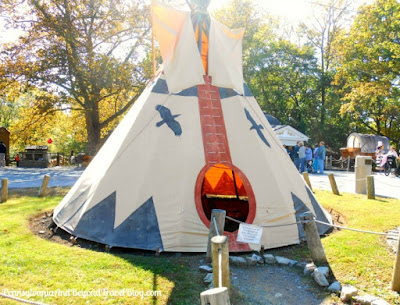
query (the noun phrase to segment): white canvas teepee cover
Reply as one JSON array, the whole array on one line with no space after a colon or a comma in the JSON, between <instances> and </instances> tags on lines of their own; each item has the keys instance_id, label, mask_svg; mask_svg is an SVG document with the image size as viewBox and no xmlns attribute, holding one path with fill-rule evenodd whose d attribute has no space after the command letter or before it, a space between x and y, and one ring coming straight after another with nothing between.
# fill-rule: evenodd
<instances>
[{"instance_id":1,"label":"white canvas teepee cover","mask_svg":"<svg viewBox=\"0 0 400 305\"><path fill-rule=\"evenodd\" d=\"M231 39L241 39L236 31L230 36L229 30L211 22L209 40L209 58L219 58L217 63L208 62L209 76L197 76L204 71L198 48L189 54L181 53L196 42L195 37L181 34L191 31L185 17L177 33L173 48L167 52L162 51L164 62L173 57L170 73L161 74L149 84L138 100L107 141L71 190L54 211L53 219L58 226L78 237L114 246L153 250L202 252L206 250L211 208L217 207L226 209L228 215L256 225L276 225L289 224L285 226L264 228L262 244L268 248L298 243L303 235L302 227L294 224L300 213L311 211L319 220L331 222L331 218L321 207L305 184L273 132L260 108L243 81L240 67L239 77L234 76L242 60L233 54L226 57L215 55L225 48L218 49L218 42ZM234 227L224 232L229 237L231 251L250 251L249 245L236 242L237 231ZM195 66L181 84L175 70L188 60ZM213 64L221 66L225 80L224 87L215 86L213 77L220 78ZM170 87L179 88L184 83L182 90L174 94ZM157 7L159 16L165 16L161 5ZM319 226L320 232L325 232L329 227Z\"/></svg>"}]
</instances>

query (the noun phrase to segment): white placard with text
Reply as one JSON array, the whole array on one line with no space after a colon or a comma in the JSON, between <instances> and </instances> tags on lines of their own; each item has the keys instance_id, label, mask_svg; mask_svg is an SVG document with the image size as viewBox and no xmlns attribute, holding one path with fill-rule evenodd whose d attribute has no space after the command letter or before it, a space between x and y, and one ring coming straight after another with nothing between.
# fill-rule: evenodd
<instances>
[{"instance_id":1,"label":"white placard with text","mask_svg":"<svg viewBox=\"0 0 400 305\"><path fill-rule=\"evenodd\" d=\"M240 242L256 244L261 244L261 238L263 230L261 226L254 225L242 223L239 226L238 236L237 237L237 241Z\"/></svg>"}]
</instances>

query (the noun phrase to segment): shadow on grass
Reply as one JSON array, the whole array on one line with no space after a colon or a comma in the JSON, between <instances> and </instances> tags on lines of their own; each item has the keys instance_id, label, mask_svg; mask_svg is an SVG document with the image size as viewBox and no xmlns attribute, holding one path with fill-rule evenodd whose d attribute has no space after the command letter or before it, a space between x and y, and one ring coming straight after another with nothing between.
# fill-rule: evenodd
<instances>
[{"instance_id":1,"label":"shadow on grass","mask_svg":"<svg viewBox=\"0 0 400 305\"><path fill-rule=\"evenodd\" d=\"M77 243L73 245L70 239L71 235L61 229L57 229L55 233L47 229L52 220L50 211L36 216L30 220L30 227L32 232L49 241L55 242L70 247L77 247L98 252L109 252L110 254L123 260L134 266L152 273L152 291L166 290L159 287L163 277L174 284L173 288L169 291L168 300L161 301L158 297L152 296L147 299L153 304L198 304L201 292L207 290L206 285L202 281L205 274L200 272L198 268L200 265L205 263L205 255L198 253L177 253L163 252L158 256L155 251L149 251L120 248L113 248L109 250L105 245L82 239L77 239ZM309 252L306 243L274 249L269 249L267 252L271 254L285 257L299 261L309 262ZM240 290L235 288L231 292L231 302L235 304L249 304L244 300L245 296L241 294ZM312 279L309 279L311 289L314 294L320 298L328 297L329 293L322 291ZM296 270L289 268L292 272L296 272L302 275L302 270ZM245 271L251 274L252 266ZM333 274L329 280L331 283L334 278ZM260 280L260 286L265 281Z\"/></svg>"},{"instance_id":2,"label":"shadow on grass","mask_svg":"<svg viewBox=\"0 0 400 305\"><path fill-rule=\"evenodd\" d=\"M29 197L34 197L38 196L39 191L40 187L34 187L30 188L16 188L18 189L10 188L8 191L9 199L16 198L26 197L31 196ZM70 189L70 187L49 187L46 192L46 196L65 196L68 192Z\"/></svg>"},{"instance_id":3,"label":"shadow on grass","mask_svg":"<svg viewBox=\"0 0 400 305\"><path fill-rule=\"evenodd\" d=\"M157 296L149 296L147 300L151 300L151 304L198 304L201 292L207 289L202 280L205 275L199 271L198 267L205 262L205 255L198 253L184 253L186 254L163 252L159 255L154 251L150 251L120 248L116 247L111 249L102 244L95 242L82 239L77 239L75 244L72 243L70 234L59 228L54 231L48 229L52 222L51 210L32 217L29 222L30 229L33 233L46 240L64 245L68 247L77 247L98 252L107 252L112 255L126 261L136 267L152 273L152 291L158 291L163 290L165 294L165 288L160 288L160 282L162 277L173 283L173 287L169 294L167 303L161 301ZM138 292L140 288L135 289ZM165 297L160 298L165 299Z\"/></svg>"}]
</instances>

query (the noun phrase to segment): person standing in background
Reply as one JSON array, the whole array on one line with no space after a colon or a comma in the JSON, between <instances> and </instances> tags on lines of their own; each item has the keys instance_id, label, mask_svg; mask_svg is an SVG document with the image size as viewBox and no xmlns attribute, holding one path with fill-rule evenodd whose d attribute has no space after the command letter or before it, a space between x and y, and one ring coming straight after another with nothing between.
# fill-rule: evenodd
<instances>
[{"instance_id":1,"label":"person standing in background","mask_svg":"<svg viewBox=\"0 0 400 305\"><path fill-rule=\"evenodd\" d=\"M299 142L297 142L294 148L293 155L294 155L293 158L296 169L299 170L299 162L300 164L299 157Z\"/></svg>"},{"instance_id":2,"label":"person standing in background","mask_svg":"<svg viewBox=\"0 0 400 305\"><path fill-rule=\"evenodd\" d=\"M319 146L318 150L316 154L316 157L318 161L318 169L320 174L323 174L324 169L324 165L326 153L325 143L322 140L319 144Z\"/></svg>"},{"instance_id":3,"label":"person standing in background","mask_svg":"<svg viewBox=\"0 0 400 305\"><path fill-rule=\"evenodd\" d=\"M0 141L0 167L5 167L6 165L6 158L7 148L3 141Z\"/></svg>"},{"instance_id":4,"label":"person standing in background","mask_svg":"<svg viewBox=\"0 0 400 305\"><path fill-rule=\"evenodd\" d=\"M314 173L317 173L318 169L318 160L316 156L318 152L319 146L318 148L318 144L314 149L314 156L313 163Z\"/></svg>"},{"instance_id":5,"label":"person standing in background","mask_svg":"<svg viewBox=\"0 0 400 305\"><path fill-rule=\"evenodd\" d=\"M283 146L286 152L291 159L292 159L291 155L291 151L284 143Z\"/></svg>"},{"instance_id":6,"label":"person standing in background","mask_svg":"<svg viewBox=\"0 0 400 305\"><path fill-rule=\"evenodd\" d=\"M382 142L383 141L378 141L375 154L376 154L376 167L381 171L383 170L383 166L386 161L386 159L384 163L384 146Z\"/></svg>"},{"instance_id":7,"label":"person standing in background","mask_svg":"<svg viewBox=\"0 0 400 305\"><path fill-rule=\"evenodd\" d=\"M312 165L313 153L311 147L307 145L306 147L305 145L306 149L305 155L306 153L305 159L305 163L307 170L311 171Z\"/></svg>"},{"instance_id":8,"label":"person standing in background","mask_svg":"<svg viewBox=\"0 0 400 305\"><path fill-rule=\"evenodd\" d=\"M305 161L306 153L306 149L303 142L299 142L299 151L298 151L300 167L300 173L303 173L305 168Z\"/></svg>"},{"instance_id":9,"label":"person standing in background","mask_svg":"<svg viewBox=\"0 0 400 305\"><path fill-rule=\"evenodd\" d=\"M20 162L19 154L16 154L15 158L14 159L16 163L16 166L19 167L19 160Z\"/></svg>"}]
</instances>

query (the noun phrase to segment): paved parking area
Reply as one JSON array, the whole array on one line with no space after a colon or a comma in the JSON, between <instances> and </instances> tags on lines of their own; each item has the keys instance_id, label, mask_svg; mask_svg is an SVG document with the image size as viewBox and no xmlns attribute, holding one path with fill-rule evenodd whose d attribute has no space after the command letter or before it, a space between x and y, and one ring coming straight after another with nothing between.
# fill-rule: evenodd
<instances>
[{"instance_id":1,"label":"paved parking area","mask_svg":"<svg viewBox=\"0 0 400 305\"><path fill-rule=\"evenodd\" d=\"M0 178L8 178L8 187L11 189L19 188L23 188L40 187L42 183L44 175L50 175L50 180L48 186L53 187L59 186L60 187L65 187L72 186L76 182L83 172L83 170L76 167L63 167L41 168L38 169L34 168L24 168L8 167L0 168Z\"/></svg>"},{"instance_id":2,"label":"paved parking area","mask_svg":"<svg viewBox=\"0 0 400 305\"><path fill-rule=\"evenodd\" d=\"M8 167L4 168L0 168L0 178L8 178L9 188L17 188L40 187L45 174L50 175L49 187L53 187L57 186L64 187L72 186L76 182L83 172L83 170L76 167L57 167L42 169ZM355 189L354 172L338 171L325 171L324 174L310 174L310 180L313 188L318 189L331 190L328 174L333 173L340 193L341 192L354 193ZM375 189L376 195L384 197L400 198L400 179L392 175L386 177L384 174L374 173Z\"/></svg>"},{"instance_id":3,"label":"paved parking area","mask_svg":"<svg viewBox=\"0 0 400 305\"><path fill-rule=\"evenodd\" d=\"M338 171L325 171L324 174L309 174L311 184L313 188L318 189L331 190L328 174L333 173L335 177L335 179L339 192L355 193L355 176L354 172ZM398 178L393 175L386 176L382 173L373 173L374 179L375 189L375 193L377 196L397 198L400 199L400 178Z\"/></svg>"}]
</instances>

